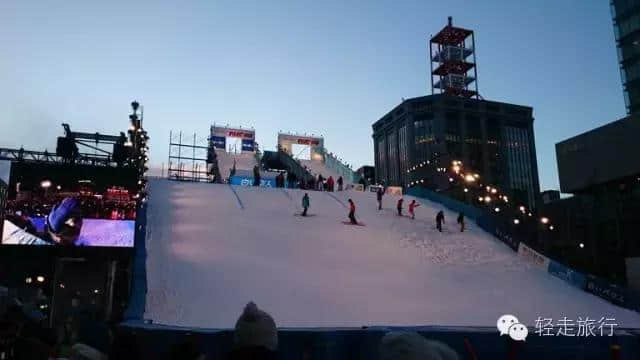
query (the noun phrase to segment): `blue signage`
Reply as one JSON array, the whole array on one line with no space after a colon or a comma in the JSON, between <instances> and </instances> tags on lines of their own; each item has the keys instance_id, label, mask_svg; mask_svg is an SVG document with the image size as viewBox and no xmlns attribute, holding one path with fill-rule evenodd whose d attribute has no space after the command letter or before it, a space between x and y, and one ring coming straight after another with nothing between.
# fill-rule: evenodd
<instances>
[{"instance_id":1,"label":"blue signage","mask_svg":"<svg viewBox=\"0 0 640 360\"><path fill-rule=\"evenodd\" d=\"M239 176L232 176L230 179L230 184L232 185L249 186L253 186L254 179L253 177ZM276 187L275 178L261 178L260 185L262 187L267 187L274 188Z\"/></svg>"},{"instance_id":2,"label":"blue signage","mask_svg":"<svg viewBox=\"0 0 640 360\"><path fill-rule=\"evenodd\" d=\"M225 149L226 147L226 138L223 136L212 136L211 138L211 142L214 148L221 149Z\"/></svg>"},{"instance_id":3,"label":"blue signage","mask_svg":"<svg viewBox=\"0 0 640 360\"><path fill-rule=\"evenodd\" d=\"M245 152L253 152L255 148L253 139L243 139L242 142L242 151Z\"/></svg>"},{"instance_id":4,"label":"blue signage","mask_svg":"<svg viewBox=\"0 0 640 360\"><path fill-rule=\"evenodd\" d=\"M548 271L550 274L564 280L570 284L577 287L581 289L585 289L587 280L585 275L579 272L573 270L564 265L552 260L551 260L549 264Z\"/></svg>"}]
</instances>

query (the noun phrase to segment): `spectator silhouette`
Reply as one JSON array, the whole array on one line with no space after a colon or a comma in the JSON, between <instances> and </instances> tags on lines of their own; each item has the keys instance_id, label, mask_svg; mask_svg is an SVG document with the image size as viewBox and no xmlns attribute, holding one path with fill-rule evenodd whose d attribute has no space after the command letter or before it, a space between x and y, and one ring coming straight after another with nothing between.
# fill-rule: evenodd
<instances>
[{"instance_id":1,"label":"spectator silhouette","mask_svg":"<svg viewBox=\"0 0 640 360\"><path fill-rule=\"evenodd\" d=\"M427 339L415 332L410 332L394 331L386 334L382 339L380 345L380 360L458 360L459 358L456 352L445 344L437 341Z\"/></svg>"},{"instance_id":2,"label":"spectator silhouette","mask_svg":"<svg viewBox=\"0 0 640 360\"><path fill-rule=\"evenodd\" d=\"M237 321L234 332L234 348L230 355L230 360L252 360L277 359L278 338L276 325L274 319L266 312L258 308L255 303L249 302L245 307L242 314Z\"/></svg>"}]
</instances>

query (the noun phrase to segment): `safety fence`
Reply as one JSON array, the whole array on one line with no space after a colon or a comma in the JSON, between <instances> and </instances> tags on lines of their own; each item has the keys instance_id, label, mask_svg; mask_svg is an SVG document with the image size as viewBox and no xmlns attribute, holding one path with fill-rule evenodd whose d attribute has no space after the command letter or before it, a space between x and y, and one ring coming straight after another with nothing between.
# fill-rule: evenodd
<instances>
[{"instance_id":1,"label":"safety fence","mask_svg":"<svg viewBox=\"0 0 640 360\"><path fill-rule=\"evenodd\" d=\"M408 189L407 193L413 196L427 199L439 203L456 212L463 212L465 216L474 220L480 228L499 239L525 259L533 263L550 274L559 278L576 287L600 297L619 306L640 312L640 294L624 287L613 284L597 276L580 272L570 268L561 262L550 258L534 248L532 239L536 237L533 233L516 233L512 231L512 227L508 226L508 221L500 216L453 199L424 188L413 187Z\"/></svg>"}]
</instances>

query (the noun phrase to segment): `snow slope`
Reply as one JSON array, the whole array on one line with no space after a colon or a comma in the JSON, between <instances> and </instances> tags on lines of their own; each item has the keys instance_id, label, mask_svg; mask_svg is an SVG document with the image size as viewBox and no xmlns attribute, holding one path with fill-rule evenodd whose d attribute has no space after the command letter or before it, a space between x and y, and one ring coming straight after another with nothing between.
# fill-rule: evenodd
<instances>
[{"instance_id":1,"label":"snow slope","mask_svg":"<svg viewBox=\"0 0 640 360\"><path fill-rule=\"evenodd\" d=\"M157 323L208 328L232 327L245 304L252 300L272 314L280 327L356 326L369 325L467 325L494 326L498 317L506 313L516 315L523 323L533 326L538 317L558 319L565 316L571 319L613 317L621 327L640 327L640 314L617 307L599 298L572 287L525 262L503 244L468 222L468 231L461 234L456 230L454 214L445 210L446 219L445 232L436 233L432 219L441 206L427 202L417 209L417 220L397 216L392 212L397 197L384 197L384 210L376 211L375 194L351 191L338 193L310 192L312 217L304 218L297 216L303 191L295 190L231 187L227 185L173 182L166 180L152 180L148 212L147 257L148 290L145 317ZM345 202L351 196L358 206L357 216L366 227L342 225L347 213Z\"/></svg>"}]
</instances>

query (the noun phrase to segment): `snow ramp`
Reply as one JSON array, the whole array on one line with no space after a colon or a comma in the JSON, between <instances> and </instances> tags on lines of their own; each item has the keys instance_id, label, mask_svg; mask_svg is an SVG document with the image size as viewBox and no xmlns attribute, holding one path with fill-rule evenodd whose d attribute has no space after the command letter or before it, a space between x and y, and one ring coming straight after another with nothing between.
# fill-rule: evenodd
<instances>
[{"instance_id":1,"label":"snow ramp","mask_svg":"<svg viewBox=\"0 0 640 360\"><path fill-rule=\"evenodd\" d=\"M299 216L304 190L273 189L151 180L147 215L147 280L148 290L144 317L156 323L189 327L232 328L246 302L254 301L273 315L279 327L330 327L380 325L416 326L420 325L495 326L498 316L512 313L524 324L534 326L537 318L615 318L619 327L640 328L640 314L616 306L571 286L522 260L505 245L468 221L467 230L461 234L455 223L455 214L434 203L421 200L415 220L395 215L396 196L385 196L382 210L377 210L375 194L354 191L327 193L308 191L311 201L308 218ZM347 215L346 202L350 198L356 202L356 216L365 226L344 225ZM442 234L435 229L433 220L438 210L444 210L446 221ZM412 198L405 195L405 208Z\"/></svg>"}]
</instances>

